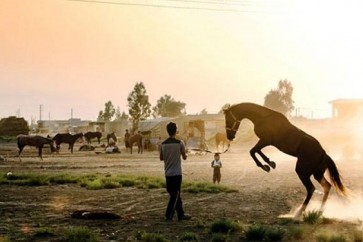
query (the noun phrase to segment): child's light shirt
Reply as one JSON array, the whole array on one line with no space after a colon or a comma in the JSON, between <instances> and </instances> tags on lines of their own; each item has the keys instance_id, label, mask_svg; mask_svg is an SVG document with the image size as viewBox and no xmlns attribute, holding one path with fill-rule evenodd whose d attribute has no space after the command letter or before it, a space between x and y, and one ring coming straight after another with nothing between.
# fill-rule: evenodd
<instances>
[{"instance_id":1,"label":"child's light shirt","mask_svg":"<svg viewBox=\"0 0 363 242\"><path fill-rule=\"evenodd\" d=\"M217 167L221 168L222 166L222 164L220 160L213 160L212 163L212 167Z\"/></svg>"}]
</instances>

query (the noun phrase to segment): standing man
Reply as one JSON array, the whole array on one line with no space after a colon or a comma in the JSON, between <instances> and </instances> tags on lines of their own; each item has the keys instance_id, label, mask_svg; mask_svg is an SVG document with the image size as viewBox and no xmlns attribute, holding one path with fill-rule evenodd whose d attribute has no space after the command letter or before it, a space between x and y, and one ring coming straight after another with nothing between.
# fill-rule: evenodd
<instances>
[{"instance_id":1,"label":"standing man","mask_svg":"<svg viewBox=\"0 0 363 242\"><path fill-rule=\"evenodd\" d=\"M160 160L164 162L164 166L166 181L166 188L169 195L169 200L166 211L165 215L166 221L171 221L173 218L175 211L176 211L179 221L183 220L187 220L191 218L191 216L184 214L183 206L182 201L180 194L181 190L182 177L181 158L186 161L187 157L184 141L176 139L177 127L176 123L170 122L166 127L169 135L168 139L161 143L160 152Z\"/></svg>"},{"instance_id":2,"label":"standing man","mask_svg":"<svg viewBox=\"0 0 363 242\"><path fill-rule=\"evenodd\" d=\"M125 131L124 137L124 141L126 150L127 153L129 146L130 148L129 141L130 134L127 128Z\"/></svg>"}]
</instances>

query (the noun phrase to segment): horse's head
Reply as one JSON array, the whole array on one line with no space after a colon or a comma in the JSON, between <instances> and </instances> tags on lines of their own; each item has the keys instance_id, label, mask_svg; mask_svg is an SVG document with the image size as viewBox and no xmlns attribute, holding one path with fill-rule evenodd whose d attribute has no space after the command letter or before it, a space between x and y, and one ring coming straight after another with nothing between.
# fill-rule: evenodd
<instances>
[{"instance_id":1,"label":"horse's head","mask_svg":"<svg viewBox=\"0 0 363 242\"><path fill-rule=\"evenodd\" d=\"M80 143L84 143L85 139L85 137L83 133L84 132L79 132L81 133L76 134L78 138L76 138L80 140L79 141Z\"/></svg>"},{"instance_id":2,"label":"horse's head","mask_svg":"<svg viewBox=\"0 0 363 242\"><path fill-rule=\"evenodd\" d=\"M57 150L54 144L54 141L53 140L49 138L49 142L51 153L58 151Z\"/></svg>"},{"instance_id":3,"label":"horse's head","mask_svg":"<svg viewBox=\"0 0 363 242\"><path fill-rule=\"evenodd\" d=\"M232 107L228 106L228 107L223 109L225 116L225 124L227 137L229 141L230 141L234 140L235 136L240 124L241 120L242 119L237 119L233 112L233 111Z\"/></svg>"}]
</instances>

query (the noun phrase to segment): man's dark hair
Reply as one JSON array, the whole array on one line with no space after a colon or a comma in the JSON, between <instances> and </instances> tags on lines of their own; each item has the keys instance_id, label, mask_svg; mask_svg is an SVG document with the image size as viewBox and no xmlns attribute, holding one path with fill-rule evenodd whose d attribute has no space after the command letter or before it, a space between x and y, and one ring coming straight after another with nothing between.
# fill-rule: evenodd
<instances>
[{"instance_id":1,"label":"man's dark hair","mask_svg":"<svg viewBox=\"0 0 363 242\"><path fill-rule=\"evenodd\" d=\"M171 122L168 123L166 129L167 127L167 131L170 137L171 136L172 136L176 134L177 129L177 125L175 123Z\"/></svg>"}]
</instances>

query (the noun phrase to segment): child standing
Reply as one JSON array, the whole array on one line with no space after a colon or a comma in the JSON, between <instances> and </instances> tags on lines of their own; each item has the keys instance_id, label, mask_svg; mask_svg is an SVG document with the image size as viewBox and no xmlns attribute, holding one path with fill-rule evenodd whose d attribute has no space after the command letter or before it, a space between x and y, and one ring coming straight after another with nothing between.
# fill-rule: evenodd
<instances>
[{"instance_id":1,"label":"child standing","mask_svg":"<svg viewBox=\"0 0 363 242\"><path fill-rule=\"evenodd\" d=\"M214 156L214 160L211 162L211 166L213 169L213 182L215 185L216 181L219 185L221 178L221 173L220 169L222 168L222 164L220 160L220 157L218 153L217 152Z\"/></svg>"}]
</instances>

